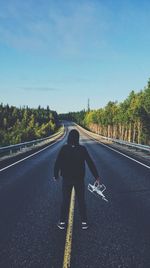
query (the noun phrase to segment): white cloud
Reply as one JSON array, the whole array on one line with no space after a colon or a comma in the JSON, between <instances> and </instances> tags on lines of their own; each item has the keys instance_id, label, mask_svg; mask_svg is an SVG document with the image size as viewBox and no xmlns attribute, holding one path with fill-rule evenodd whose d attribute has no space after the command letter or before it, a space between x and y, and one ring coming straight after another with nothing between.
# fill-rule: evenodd
<instances>
[{"instance_id":1,"label":"white cloud","mask_svg":"<svg viewBox=\"0 0 150 268\"><path fill-rule=\"evenodd\" d=\"M9 5L3 5L0 15L1 22L0 31L0 41L16 48L31 50L35 50L41 53L56 57L86 57L90 51L91 56L95 56L95 50L105 47L105 31L109 30L108 16L108 12L104 7L88 1L78 4L76 2L72 3L65 1L63 5L59 6L53 3L45 5L40 7L36 1L23 2L21 1L14 1L13 4L9 1Z\"/></svg>"},{"instance_id":2,"label":"white cloud","mask_svg":"<svg viewBox=\"0 0 150 268\"><path fill-rule=\"evenodd\" d=\"M42 86L38 87L39 86L35 86L33 87L23 87L20 89L31 91L57 91L60 89L56 88L52 88L43 86L42 88Z\"/></svg>"},{"instance_id":3,"label":"white cloud","mask_svg":"<svg viewBox=\"0 0 150 268\"><path fill-rule=\"evenodd\" d=\"M149 42L149 35L147 34L149 25L149 4L144 6L142 3L137 8L135 4L128 1L111 5L110 1L106 2L93 0L94 1L87 0L73 1L65 0L61 1L49 0L41 1L43 0L30 0L26 1L14 0L1 0L0 19L0 42L17 49L26 50L32 53L34 52L38 54L46 56L50 58L67 59L108 59L112 58L123 57L124 53L123 49L118 50L119 42L124 49L124 45L127 41L127 53L129 48L132 47L132 43L141 43L142 41Z\"/></svg>"}]
</instances>

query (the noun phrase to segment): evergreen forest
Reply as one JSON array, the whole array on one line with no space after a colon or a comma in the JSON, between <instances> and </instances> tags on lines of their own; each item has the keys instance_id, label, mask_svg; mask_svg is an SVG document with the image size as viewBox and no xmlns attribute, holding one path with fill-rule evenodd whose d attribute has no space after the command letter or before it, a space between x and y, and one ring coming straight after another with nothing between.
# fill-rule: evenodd
<instances>
[{"instance_id":1,"label":"evergreen forest","mask_svg":"<svg viewBox=\"0 0 150 268\"><path fill-rule=\"evenodd\" d=\"M109 101L105 107L97 110L89 110L85 111L85 110L78 112L73 112L66 114L61 114L60 117L62 119L74 121L84 127L94 132L106 137L114 138L130 142L133 142L141 144L145 144L150 145L150 80L149 80L146 87L142 90L137 93L136 94L134 90L129 95L123 102L119 103L116 101Z\"/></svg>"},{"instance_id":2,"label":"evergreen forest","mask_svg":"<svg viewBox=\"0 0 150 268\"><path fill-rule=\"evenodd\" d=\"M58 126L58 116L56 112L50 110L49 106L48 105L46 109L40 107L40 106L36 109L31 108L27 107L18 108L14 106L12 106L0 104L0 146L4 146L8 145L15 144L40 138L46 137L52 134L57 130Z\"/></svg>"},{"instance_id":3,"label":"evergreen forest","mask_svg":"<svg viewBox=\"0 0 150 268\"><path fill-rule=\"evenodd\" d=\"M59 120L64 120L73 121L87 129L106 137L114 138L130 142L150 145L150 80L149 80L146 87L142 90L138 92L132 90L127 98L123 102L109 101L105 107L94 110L84 110L77 112L72 112L58 115L57 112L50 110L49 106L45 109L39 106L37 109L33 108L25 107L18 108L14 106L0 104L0 146L4 146L46 137L57 131L59 124Z\"/></svg>"}]
</instances>

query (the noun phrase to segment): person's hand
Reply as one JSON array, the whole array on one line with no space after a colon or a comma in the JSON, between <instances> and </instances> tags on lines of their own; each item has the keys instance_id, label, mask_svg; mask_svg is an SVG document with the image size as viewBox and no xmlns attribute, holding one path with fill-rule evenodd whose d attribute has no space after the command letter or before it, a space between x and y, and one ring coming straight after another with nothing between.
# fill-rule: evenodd
<instances>
[{"instance_id":1,"label":"person's hand","mask_svg":"<svg viewBox=\"0 0 150 268\"><path fill-rule=\"evenodd\" d=\"M100 184L100 177L98 177L97 179L96 177L95 183L98 187Z\"/></svg>"},{"instance_id":2,"label":"person's hand","mask_svg":"<svg viewBox=\"0 0 150 268\"><path fill-rule=\"evenodd\" d=\"M53 178L53 180L56 181L58 180L58 177L57 179L54 175Z\"/></svg>"}]
</instances>

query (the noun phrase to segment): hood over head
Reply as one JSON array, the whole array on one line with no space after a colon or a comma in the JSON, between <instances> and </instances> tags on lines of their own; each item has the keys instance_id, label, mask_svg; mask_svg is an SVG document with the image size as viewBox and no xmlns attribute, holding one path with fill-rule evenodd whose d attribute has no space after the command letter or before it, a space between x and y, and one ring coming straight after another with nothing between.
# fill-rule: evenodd
<instances>
[{"instance_id":1,"label":"hood over head","mask_svg":"<svg viewBox=\"0 0 150 268\"><path fill-rule=\"evenodd\" d=\"M79 133L76 129L72 129L69 133L67 142L69 145L73 145L74 146L79 145Z\"/></svg>"}]
</instances>

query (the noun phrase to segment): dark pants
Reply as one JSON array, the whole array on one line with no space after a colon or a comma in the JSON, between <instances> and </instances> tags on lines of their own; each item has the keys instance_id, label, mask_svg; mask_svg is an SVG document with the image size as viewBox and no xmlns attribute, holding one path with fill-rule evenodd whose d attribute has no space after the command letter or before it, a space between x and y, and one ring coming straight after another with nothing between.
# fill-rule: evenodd
<instances>
[{"instance_id":1,"label":"dark pants","mask_svg":"<svg viewBox=\"0 0 150 268\"><path fill-rule=\"evenodd\" d=\"M85 189L84 182L83 180L74 182L72 182L68 180L63 179L62 186L62 195L63 197L61 209L61 214L60 221L65 222L67 219L70 203L72 189L74 186L76 196L78 201L79 211L80 212L81 220L85 222L87 221L87 217L85 199Z\"/></svg>"}]
</instances>

